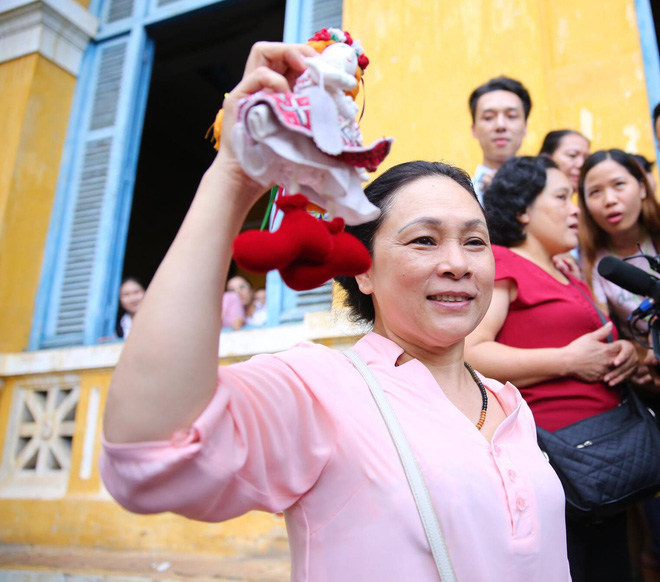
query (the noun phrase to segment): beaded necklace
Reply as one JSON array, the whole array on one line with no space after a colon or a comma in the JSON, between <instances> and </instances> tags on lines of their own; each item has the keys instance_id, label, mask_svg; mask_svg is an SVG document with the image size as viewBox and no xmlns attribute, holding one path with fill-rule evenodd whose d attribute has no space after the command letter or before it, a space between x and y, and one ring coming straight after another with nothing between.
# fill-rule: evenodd
<instances>
[{"instance_id":1,"label":"beaded necklace","mask_svg":"<svg viewBox=\"0 0 660 582\"><path fill-rule=\"evenodd\" d=\"M465 367L469 372L472 378L478 386L480 390L482 398L482 406L479 420L476 424L476 428L480 431L485 423L488 405L488 399L487 392L484 386L478 377L476 373L469 363L464 362Z\"/></svg>"}]
</instances>

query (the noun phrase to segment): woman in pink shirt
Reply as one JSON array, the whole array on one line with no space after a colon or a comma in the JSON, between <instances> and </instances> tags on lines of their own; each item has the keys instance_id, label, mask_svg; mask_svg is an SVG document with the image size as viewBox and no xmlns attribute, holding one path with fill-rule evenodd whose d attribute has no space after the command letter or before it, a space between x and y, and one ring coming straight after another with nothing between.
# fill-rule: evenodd
<instances>
[{"instance_id":1,"label":"woman in pink shirt","mask_svg":"<svg viewBox=\"0 0 660 582\"><path fill-rule=\"evenodd\" d=\"M232 151L231 135L238 99L261 89L288 91L312 48L259 42L252 50L242 82L226 97L222 141L218 156L205 174L181 230L155 276L113 378L104 421L105 439L100 469L109 491L125 508L142 513L173 511L195 519L220 522L251 510L284 511L292 553L292 581L438 581L438 575L400 459L363 378L341 352L319 345L301 345L279 354L260 355L247 362L217 369L217 355L221 316L218 298L224 288L233 237L263 188L245 176ZM415 454L436 511L457 579L463 582L569 581L561 484L537 447L532 414L514 387L481 377L478 384L464 364L464 340L485 314L492 294L494 267L486 223L467 174L445 164L414 162L394 167L367 187L366 196L383 211L377 220L353 229L371 251L374 264L364 275L342 280L355 316L374 327L353 349L369 365L388 397Z\"/></svg>"}]
</instances>

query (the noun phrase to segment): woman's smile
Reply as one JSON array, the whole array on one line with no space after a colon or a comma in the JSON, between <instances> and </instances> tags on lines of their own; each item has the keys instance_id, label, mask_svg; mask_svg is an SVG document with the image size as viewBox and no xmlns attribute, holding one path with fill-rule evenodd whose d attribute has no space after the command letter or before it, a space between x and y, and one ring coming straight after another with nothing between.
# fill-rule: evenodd
<instances>
[{"instance_id":1,"label":"woman's smile","mask_svg":"<svg viewBox=\"0 0 660 582\"><path fill-rule=\"evenodd\" d=\"M443 305L450 304L446 306L454 308L468 305L474 298L474 296L464 293L441 293L439 294L427 296L427 299L435 303Z\"/></svg>"}]
</instances>

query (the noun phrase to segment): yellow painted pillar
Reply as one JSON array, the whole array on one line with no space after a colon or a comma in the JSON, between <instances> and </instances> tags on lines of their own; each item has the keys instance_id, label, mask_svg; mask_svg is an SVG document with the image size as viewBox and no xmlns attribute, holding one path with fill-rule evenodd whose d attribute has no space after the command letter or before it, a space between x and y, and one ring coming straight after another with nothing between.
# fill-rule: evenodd
<instances>
[{"instance_id":1,"label":"yellow painted pillar","mask_svg":"<svg viewBox=\"0 0 660 582\"><path fill-rule=\"evenodd\" d=\"M56 185L61 155L76 78L39 54L35 53L0 64L0 134L3 138L0 142L0 303L3 307L0 319L0 352L21 351L27 347L45 243Z\"/></svg>"},{"instance_id":2,"label":"yellow painted pillar","mask_svg":"<svg viewBox=\"0 0 660 582\"><path fill-rule=\"evenodd\" d=\"M86 10L87 0L66 0L35 2L28 0L16 0L9 6L0 4L0 88L0 228L0 352L21 351L27 347L45 244L75 84L84 46L96 32L98 21Z\"/></svg>"}]
</instances>

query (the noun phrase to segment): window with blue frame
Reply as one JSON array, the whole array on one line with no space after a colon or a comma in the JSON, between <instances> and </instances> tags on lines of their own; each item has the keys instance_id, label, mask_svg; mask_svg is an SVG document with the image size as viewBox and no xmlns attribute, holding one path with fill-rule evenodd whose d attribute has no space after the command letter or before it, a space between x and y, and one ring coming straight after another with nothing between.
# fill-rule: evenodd
<instances>
[{"instance_id":1,"label":"window with blue frame","mask_svg":"<svg viewBox=\"0 0 660 582\"><path fill-rule=\"evenodd\" d=\"M122 276L135 276L148 283L178 229L202 175L215 153L204 137L224 96L239 80L251 45L258 40L304 41L319 27L341 25L342 0L92 0L90 9L102 20L99 33L85 54L72 109L33 322L30 349L93 344L111 335L117 324L118 292ZM286 289L277 273L269 273L268 278L245 274L255 287L268 287L268 325L300 321L305 312L328 309L331 299L331 284L302 294ZM253 209L244 228L258 228L266 209L265 199Z\"/></svg>"},{"instance_id":2,"label":"window with blue frame","mask_svg":"<svg viewBox=\"0 0 660 582\"><path fill-rule=\"evenodd\" d=\"M283 0L259 0L229 4L219 3L152 26L147 30L154 44L154 56L127 237L122 276L136 276L148 283L171 243L190 204L200 179L216 153L205 135L222 103L223 96L239 82L251 45L257 40L282 40L286 5ZM266 209L267 195L251 211L244 228L259 228ZM233 265L229 276L241 274L256 288L266 287L265 275L238 272Z\"/></svg>"}]
</instances>

